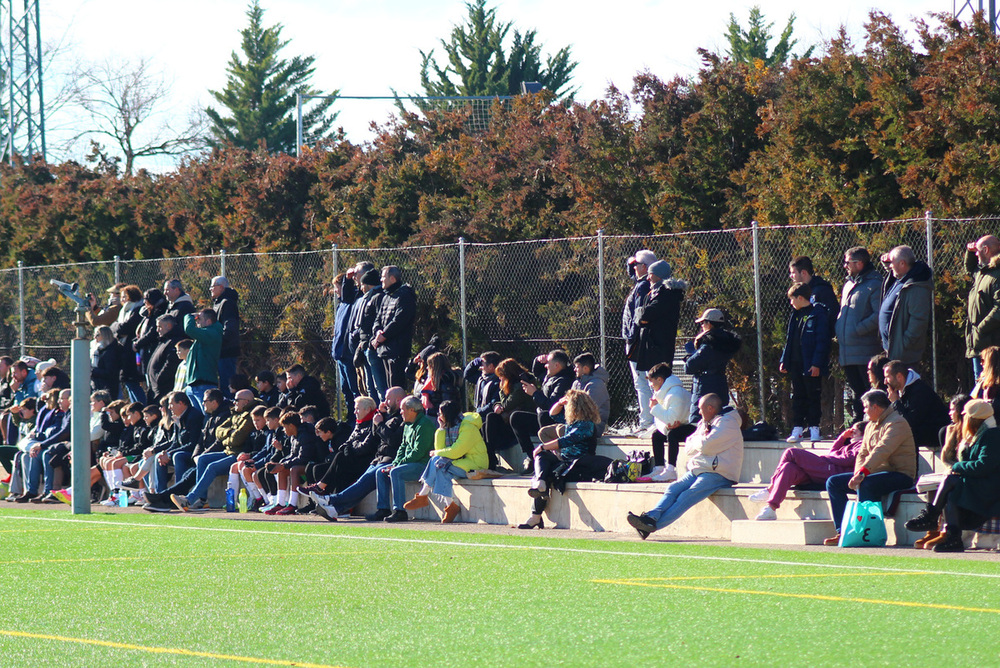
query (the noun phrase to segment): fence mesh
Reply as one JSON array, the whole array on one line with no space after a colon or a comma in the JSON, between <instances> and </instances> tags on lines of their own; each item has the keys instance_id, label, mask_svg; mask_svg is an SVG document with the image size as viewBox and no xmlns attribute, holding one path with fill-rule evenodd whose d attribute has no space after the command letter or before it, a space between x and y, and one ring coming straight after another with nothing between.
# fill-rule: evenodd
<instances>
[{"instance_id":1,"label":"fence mesh","mask_svg":"<svg viewBox=\"0 0 1000 668\"><path fill-rule=\"evenodd\" d=\"M435 333L446 343L456 366L490 348L528 364L536 356L559 346L574 355L587 351L603 356L610 375L613 426L634 423L637 405L621 337L621 307L632 285L625 260L644 247L671 263L674 277L689 282L678 334L678 349L696 333L695 319L705 307L722 308L745 342L729 371L733 392L754 418L784 424L789 416L789 383L776 371L790 309L786 296L789 261L796 255L811 256L817 273L831 282L838 295L844 283L843 252L852 246L866 246L874 258L898 245L910 245L920 260L928 260L926 219L758 229L760 321L756 313L753 228L650 236L591 237L498 244L464 244L384 249L336 249L296 253L242 254L27 267L0 271L0 350L20 354L19 275L23 275L26 353L67 365L73 318L70 306L47 282L52 278L77 283L102 298L115 279L144 288L161 287L166 279L180 278L197 305L208 306L210 277L224 272L240 296L243 353L237 370L250 376L262 369L280 369L298 361L322 379L332 397L337 380L329 359L336 303L330 287L333 276L366 259L379 267L397 264L418 295L414 353ZM972 385L964 353L963 324L968 281L964 265L965 244L995 230L1000 219L931 220L936 307L934 336L937 353L933 366L939 390L949 394ZM824 394L824 423L829 429L844 422L842 380L835 370ZM762 363L765 375L761 397L758 369ZM599 288L604 275L604 308L602 314ZM463 250L465 312L463 318Z\"/></svg>"}]
</instances>

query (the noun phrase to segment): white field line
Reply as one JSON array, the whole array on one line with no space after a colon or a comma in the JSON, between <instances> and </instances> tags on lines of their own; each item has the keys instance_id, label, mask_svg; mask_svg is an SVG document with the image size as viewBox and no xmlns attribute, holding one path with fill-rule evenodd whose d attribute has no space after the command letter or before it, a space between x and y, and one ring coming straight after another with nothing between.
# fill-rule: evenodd
<instances>
[{"instance_id":1,"label":"white field line","mask_svg":"<svg viewBox=\"0 0 1000 668\"><path fill-rule=\"evenodd\" d=\"M124 523L66 518L51 518L24 516L0 515L0 520L23 520L98 525L123 529L131 527L183 530L187 531L305 537L329 539L387 542L426 545L435 545L487 549L505 549L561 553L673 559L699 561L712 561L810 567L884 572L889 573L912 573L915 568L900 568L850 565L826 563L773 560L750 558L603 550L549 546L464 542L460 541L312 533L207 527L146 523ZM920 568L924 574L1000 579L1000 573L979 573L926 569Z\"/></svg>"}]
</instances>

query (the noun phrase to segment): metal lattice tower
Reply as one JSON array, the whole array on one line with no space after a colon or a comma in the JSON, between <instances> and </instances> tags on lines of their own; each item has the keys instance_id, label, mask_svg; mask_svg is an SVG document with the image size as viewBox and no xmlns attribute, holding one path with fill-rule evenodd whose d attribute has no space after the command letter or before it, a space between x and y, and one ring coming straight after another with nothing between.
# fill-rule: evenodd
<instances>
[{"instance_id":1,"label":"metal lattice tower","mask_svg":"<svg viewBox=\"0 0 1000 668\"><path fill-rule=\"evenodd\" d=\"M957 18L962 18L963 14L967 15L971 19L974 12L983 12L985 16L989 21L993 34L996 36L998 28L998 12L996 0L953 0L953 15Z\"/></svg>"},{"instance_id":2,"label":"metal lattice tower","mask_svg":"<svg viewBox=\"0 0 1000 668\"><path fill-rule=\"evenodd\" d=\"M44 161L46 150L45 144L42 52L40 33L40 0L0 0L0 84L0 112L2 116L0 130L3 143L3 159L12 163L16 154L27 160L39 155Z\"/></svg>"}]
</instances>

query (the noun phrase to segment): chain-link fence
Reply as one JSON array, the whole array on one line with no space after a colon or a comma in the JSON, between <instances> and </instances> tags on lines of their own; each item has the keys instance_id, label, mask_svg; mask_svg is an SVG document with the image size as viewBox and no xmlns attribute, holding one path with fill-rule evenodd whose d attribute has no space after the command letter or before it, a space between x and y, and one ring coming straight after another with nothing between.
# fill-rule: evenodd
<instances>
[{"instance_id":1,"label":"chain-link fence","mask_svg":"<svg viewBox=\"0 0 1000 668\"><path fill-rule=\"evenodd\" d=\"M786 296L789 260L796 255L811 256L818 274L831 281L838 294L843 285L843 251L854 246L867 246L874 258L898 245L907 245L934 267L936 303L931 350L925 355L927 369L938 389L947 394L972 387L963 338L965 300L968 283L963 260L967 243L995 230L999 219L942 220L920 219L868 223L723 230L650 236L603 236L496 244L458 244L384 249L333 249L298 253L242 254L27 267L0 271L0 348L67 363L73 318L67 302L48 284L50 277L78 283L96 295L116 281L157 288L167 279L180 278L196 303L209 306L208 286L212 275L224 274L240 294L243 352L238 371L251 375L262 369L281 369L297 361L322 378L332 395L338 382L329 358L336 301L330 286L333 277L364 259L380 266L398 265L418 296L414 353L435 333L443 339L456 366L490 348L529 364L532 358L559 346L573 355L589 350L602 359L609 372L613 425L634 423L637 405L621 337L621 307L631 285L625 260L644 247L671 263L674 276L689 282L678 338L679 348L696 332L695 319L704 308L721 307L743 339L743 346L730 368L732 392L754 418L785 425L790 414L788 380L776 371L790 309ZM835 365L824 396L824 420L828 429L844 423L843 380Z\"/></svg>"}]
</instances>

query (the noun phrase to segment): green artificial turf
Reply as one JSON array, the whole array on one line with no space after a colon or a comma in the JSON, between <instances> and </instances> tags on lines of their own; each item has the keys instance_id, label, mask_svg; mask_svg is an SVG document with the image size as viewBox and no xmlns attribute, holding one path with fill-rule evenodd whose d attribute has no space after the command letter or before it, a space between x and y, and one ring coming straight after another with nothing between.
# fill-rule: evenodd
<instances>
[{"instance_id":1,"label":"green artificial turf","mask_svg":"<svg viewBox=\"0 0 1000 668\"><path fill-rule=\"evenodd\" d=\"M996 665L1000 656L1000 571L995 562L876 556L860 551L803 552L686 544L560 539L537 533L516 536L410 530L369 525L239 522L207 516L68 516L64 510L0 513L0 666L231 666L244 665L401 666L632 666L636 665L799 666L854 665ZM892 603L907 602L941 607L902 606ZM208 654L241 657L248 661L212 657Z\"/></svg>"}]
</instances>

